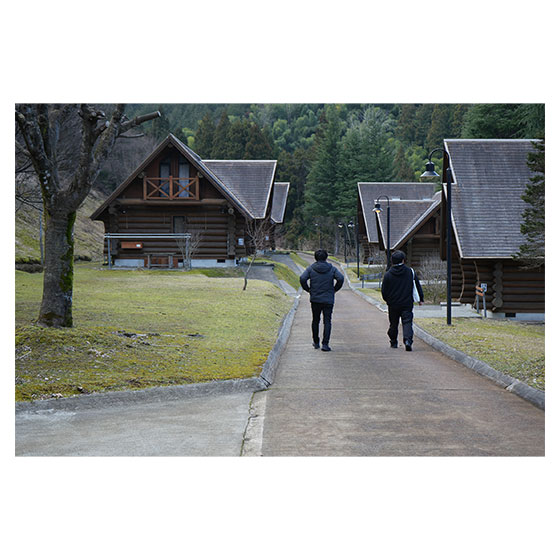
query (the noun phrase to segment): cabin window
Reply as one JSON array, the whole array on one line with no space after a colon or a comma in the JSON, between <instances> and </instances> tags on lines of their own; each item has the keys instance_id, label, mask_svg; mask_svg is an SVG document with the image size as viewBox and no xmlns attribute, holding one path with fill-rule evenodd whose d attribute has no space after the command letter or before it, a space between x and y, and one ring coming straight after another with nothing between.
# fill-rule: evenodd
<instances>
[{"instance_id":1,"label":"cabin window","mask_svg":"<svg viewBox=\"0 0 560 560\"><path fill-rule=\"evenodd\" d=\"M169 197L169 178L171 174L171 163L169 158L166 158L160 161L159 170L159 175L160 179L159 184L160 191L159 196L162 197Z\"/></svg>"},{"instance_id":2,"label":"cabin window","mask_svg":"<svg viewBox=\"0 0 560 560\"><path fill-rule=\"evenodd\" d=\"M190 173L190 167L189 163L185 158L181 157L179 160L178 168L179 184L178 190L179 192L179 197L190 197L190 192L188 188Z\"/></svg>"},{"instance_id":3,"label":"cabin window","mask_svg":"<svg viewBox=\"0 0 560 560\"><path fill-rule=\"evenodd\" d=\"M186 217L184 216L173 216L173 233L185 233L186 231Z\"/></svg>"}]
</instances>

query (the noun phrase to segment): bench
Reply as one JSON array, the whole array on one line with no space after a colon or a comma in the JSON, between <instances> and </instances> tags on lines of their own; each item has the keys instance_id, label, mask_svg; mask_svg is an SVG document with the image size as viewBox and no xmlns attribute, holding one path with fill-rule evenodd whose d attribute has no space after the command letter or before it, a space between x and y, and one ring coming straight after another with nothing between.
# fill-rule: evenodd
<instances>
[{"instance_id":1,"label":"bench","mask_svg":"<svg viewBox=\"0 0 560 560\"><path fill-rule=\"evenodd\" d=\"M382 279L383 275L383 273L379 272L381 273L365 274L361 275L362 288L364 288L364 283L367 281L378 280Z\"/></svg>"}]
</instances>

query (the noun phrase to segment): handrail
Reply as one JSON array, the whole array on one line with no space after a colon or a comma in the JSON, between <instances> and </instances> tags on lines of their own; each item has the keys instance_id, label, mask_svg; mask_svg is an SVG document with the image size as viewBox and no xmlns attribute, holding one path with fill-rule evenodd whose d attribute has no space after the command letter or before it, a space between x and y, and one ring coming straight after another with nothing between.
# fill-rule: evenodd
<instances>
[{"instance_id":1,"label":"handrail","mask_svg":"<svg viewBox=\"0 0 560 560\"><path fill-rule=\"evenodd\" d=\"M168 177L144 177L143 182L143 188L144 200L153 199L160 199L162 198L171 200L182 199L188 199L199 200L199 180L198 176L192 177L176 177L170 176Z\"/></svg>"}]
</instances>

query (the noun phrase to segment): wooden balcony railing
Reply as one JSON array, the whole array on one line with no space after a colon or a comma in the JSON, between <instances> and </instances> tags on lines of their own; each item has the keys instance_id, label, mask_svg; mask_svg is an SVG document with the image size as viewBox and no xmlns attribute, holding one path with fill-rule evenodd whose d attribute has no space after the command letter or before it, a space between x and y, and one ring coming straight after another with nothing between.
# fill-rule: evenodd
<instances>
[{"instance_id":1,"label":"wooden balcony railing","mask_svg":"<svg viewBox=\"0 0 560 560\"><path fill-rule=\"evenodd\" d=\"M143 194L144 200L159 200L163 199L172 200L182 200L186 199L199 200L199 177L180 178L170 176L161 178L157 177L144 177L143 182Z\"/></svg>"}]
</instances>

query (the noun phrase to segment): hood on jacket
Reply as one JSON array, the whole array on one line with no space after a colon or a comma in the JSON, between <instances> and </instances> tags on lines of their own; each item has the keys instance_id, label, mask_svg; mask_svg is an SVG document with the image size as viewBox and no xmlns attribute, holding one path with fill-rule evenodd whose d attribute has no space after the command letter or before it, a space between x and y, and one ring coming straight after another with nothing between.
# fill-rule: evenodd
<instances>
[{"instance_id":1,"label":"hood on jacket","mask_svg":"<svg viewBox=\"0 0 560 560\"><path fill-rule=\"evenodd\" d=\"M402 275L406 269L405 264L400 264L402 265L394 265L390 268L388 272L389 272L393 275L398 276Z\"/></svg>"},{"instance_id":2,"label":"hood on jacket","mask_svg":"<svg viewBox=\"0 0 560 560\"><path fill-rule=\"evenodd\" d=\"M325 273L331 270L332 266L331 264L325 261L318 261L314 263L311 266L315 272L320 273Z\"/></svg>"}]
</instances>

